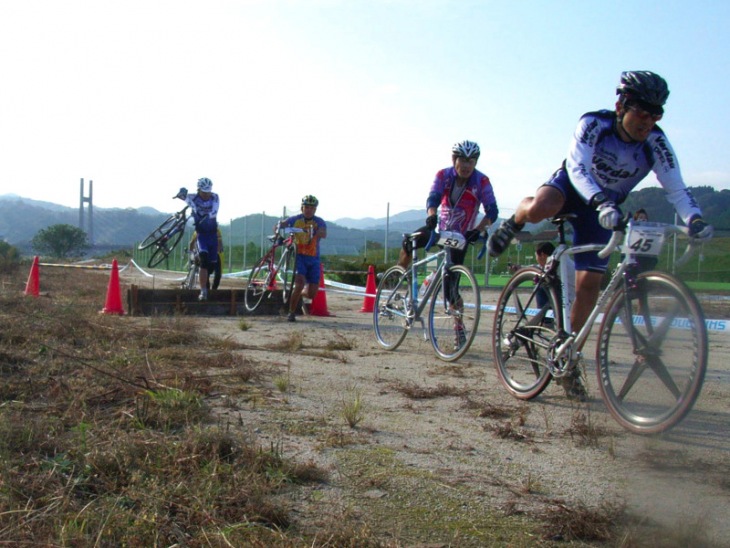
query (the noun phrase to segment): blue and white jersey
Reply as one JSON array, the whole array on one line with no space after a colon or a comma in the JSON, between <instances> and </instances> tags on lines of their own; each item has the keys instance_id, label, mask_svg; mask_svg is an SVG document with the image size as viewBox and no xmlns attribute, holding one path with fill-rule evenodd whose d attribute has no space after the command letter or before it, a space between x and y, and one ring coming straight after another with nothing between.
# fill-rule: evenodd
<instances>
[{"instance_id":1,"label":"blue and white jersey","mask_svg":"<svg viewBox=\"0 0 730 548\"><path fill-rule=\"evenodd\" d=\"M196 231L200 234L217 234L218 225L217 220L217 215L219 208L219 196L215 193L210 193L210 198L205 200L197 193L188 195L184 200L191 208Z\"/></svg>"},{"instance_id":2,"label":"blue and white jersey","mask_svg":"<svg viewBox=\"0 0 730 548\"><path fill-rule=\"evenodd\" d=\"M625 143L615 130L616 112L606 110L584 114L581 118L570 144L564 167L574 188L587 204L596 193L602 192L611 200L620 205L631 192L652 170L667 194L667 198L686 224L692 215L702 215L699 207L684 183L676 156L663 131L656 125L645 142Z\"/></svg>"}]
</instances>

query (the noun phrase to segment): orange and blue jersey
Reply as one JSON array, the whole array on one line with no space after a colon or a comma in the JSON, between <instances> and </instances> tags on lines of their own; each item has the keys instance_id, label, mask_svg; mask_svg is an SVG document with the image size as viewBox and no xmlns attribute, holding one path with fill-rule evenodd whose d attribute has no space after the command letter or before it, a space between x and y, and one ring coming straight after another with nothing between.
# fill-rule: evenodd
<instances>
[{"instance_id":1,"label":"orange and blue jersey","mask_svg":"<svg viewBox=\"0 0 730 548\"><path fill-rule=\"evenodd\" d=\"M320 254L320 238L313 238L312 235L316 233L318 229L326 229L326 223L319 216L314 216L307 220L302 213L288 218L285 222L285 226L303 229L303 232L294 234L295 239L297 246L297 254L319 258Z\"/></svg>"}]
</instances>

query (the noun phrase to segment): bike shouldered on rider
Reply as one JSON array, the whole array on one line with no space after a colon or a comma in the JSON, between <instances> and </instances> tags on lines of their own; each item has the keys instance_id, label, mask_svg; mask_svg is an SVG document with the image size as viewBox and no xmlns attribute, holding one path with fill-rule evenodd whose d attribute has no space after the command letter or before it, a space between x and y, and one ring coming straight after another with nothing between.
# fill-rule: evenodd
<instances>
[{"instance_id":1,"label":"bike shouldered on rider","mask_svg":"<svg viewBox=\"0 0 730 548\"><path fill-rule=\"evenodd\" d=\"M209 272L214 270L218 259L218 230L217 215L220 203L218 194L212 192L212 181L207 178L200 178L197 182L197 192L190 195L185 187L181 188L176 197L186 202L192 211L192 215L198 243L200 263L199 281L201 290L199 300L203 301L208 299L208 290Z\"/></svg>"},{"instance_id":2,"label":"bike shouldered on rider","mask_svg":"<svg viewBox=\"0 0 730 548\"><path fill-rule=\"evenodd\" d=\"M303 229L294 235L297 246L295 278L289 305L288 321L292 322L296 321L296 312L300 299L303 299L302 305L303 311L307 314L312 301L318 292L321 273L320 250L320 240L327 238L327 225L323 219L315 215L319 203L317 198L312 195L307 195L302 198L300 214L290 217L283 222L283 226ZM306 294L304 290L306 284Z\"/></svg>"},{"instance_id":3,"label":"bike shouldered on rider","mask_svg":"<svg viewBox=\"0 0 730 548\"><path fill-rule=\"evenodd\" d=\"M666 80L651 71L628 71L622 73L616 91L618 96L614 110L602 110L583 114L570 142L566 159L548 181L538 188L534 196L525 198L519 204L514 215L500 226L490 237L488 245L490 255L499 257L526 222L536 223L559 214L570 213L578 216L570 221L574 230L573 244L607 243L622 214L618 207L628 195L650 172L654 173L680 217L689 227L691 237L706 241L712 237L714 229L703 220L701 211L683 180L675 154L665 134L656 124L662 118L669 91ZM596 303L609 258L601 259L595 251L576 255L576 297L571 316L572 327L578 333ZM582 400L586 398L586 391L580 380L580 369L575 362L573 374L563 377L562 385L569 397Z\"/></svg>"}]
</instances>

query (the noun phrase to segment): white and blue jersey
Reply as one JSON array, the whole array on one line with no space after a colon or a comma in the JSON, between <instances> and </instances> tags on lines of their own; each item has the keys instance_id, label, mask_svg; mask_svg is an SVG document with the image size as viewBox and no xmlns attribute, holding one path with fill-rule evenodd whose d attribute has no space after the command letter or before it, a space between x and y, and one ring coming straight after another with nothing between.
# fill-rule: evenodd
<instances>
[{"instance_id":1,"label":"white and blue jersey","mask_svg":"<svg viewBox=\"0 0 730 548\"><path fill-rule=\"evenodd\" d=\"M684 222L688 223L691 215L701 215L700 209L684 183L676 156L665 134L659 127L655 126L646 141L625 143L615 131L616 114L612 111L603 110L586 114L581 118L570 145L564 167L573 185L583 200L588 203L595 194L602 192L611 200L618 204L622 203L631 191L652 171L667 194L667 198Z\"/></svg>"},{"instance_id":2,"label":"white and blue jersey","mask_svg":"<svg viewBox=\"0 0 730 548\"><path fill-rule=\"evenodd\" d=\"M185 202L191 207L194 224L197 235L199 250L205 261L212 263L217 262L218 250L218 239L217 234L218 230L217 215L219 208L219 196L215 193L210 193L210 197L207 200L202 198L198 193L186 195Z\"/></svg>"},{"instance_id":3,"label":"white and blue jersey","mask_svg":"<svg viewBox=\"0 0 730 548\"><path fill-rule=\"evenodd\" d=\"M559 190L565 198L565 203L560 213L573 213L579 216L571 222L574 228L573 244L607 243L612 232L600 226L596 210L589 205L591 198L601 192L610 200L618 204L624 202L630 192L652 171L666 192L666 196L684 222L688 223L692 216L701 215L701 211L682 178L676 156L663 131L656 125L645 142L623 142L616 130L616 115L614 111L603 110L583 115L571 140L566 160L546 184ZM608 259L599 259L594 251L575 255L576 269L602 272L606 270Z\"/></svg>"}]
</instances>

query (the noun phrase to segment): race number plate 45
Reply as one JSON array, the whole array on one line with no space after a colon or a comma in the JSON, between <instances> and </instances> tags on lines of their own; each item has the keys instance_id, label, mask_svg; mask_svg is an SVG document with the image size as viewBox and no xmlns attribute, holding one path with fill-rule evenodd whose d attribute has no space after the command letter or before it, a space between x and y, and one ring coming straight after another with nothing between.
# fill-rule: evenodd
<instances>
[{"instance_id":1,"label":"race number plate 45","mask_svg":"<svg viewBox=\"0 0 730 548\"><path fill-rule=\"evenodd\" d=\"M634 227L629 236L628 246L634 254L653 256L658 256L663 246L664 238L664 231L646 227Z\"/></svg>"}]
</instances>

